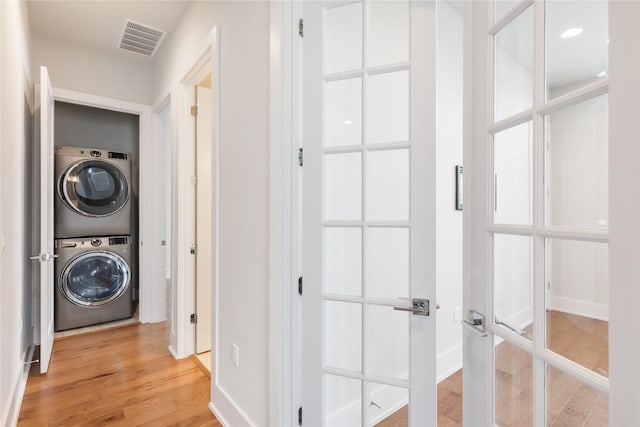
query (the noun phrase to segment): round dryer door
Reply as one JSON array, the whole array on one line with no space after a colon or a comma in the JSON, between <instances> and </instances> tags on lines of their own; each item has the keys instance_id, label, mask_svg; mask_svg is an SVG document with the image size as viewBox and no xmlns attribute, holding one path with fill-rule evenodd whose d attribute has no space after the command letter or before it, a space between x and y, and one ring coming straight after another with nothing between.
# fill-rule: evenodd
<instances>
[{"instance_id":1,"label":"round dryer door","mask_svg":"<svg viewBox=\"0 0 640 427\"><path fill-rule=\"evenodd\" d=\"M130 279L130 269L126 262L117 254L105 251L90 251L78 256L70 261L65 267L62 273L59 284L61 291L69 301L79 306L88 307L99 307L114 301L122 295L129 285Z\"/></svg>"},{"instance_id":2,"label":"round dryer door","mask_svg":"<svg viewBox=\"0 0 640 427\"><path fill-rule=\"evenodd\" d=\"M80 214L92 217L102 217L114 214L125 206L129 198L129 183L126 177L118 167L111 163L99 160L86 160L75 163L71 166L60 176L58 185L60 196L69 207Z\"/></svg>"}]
</instances>

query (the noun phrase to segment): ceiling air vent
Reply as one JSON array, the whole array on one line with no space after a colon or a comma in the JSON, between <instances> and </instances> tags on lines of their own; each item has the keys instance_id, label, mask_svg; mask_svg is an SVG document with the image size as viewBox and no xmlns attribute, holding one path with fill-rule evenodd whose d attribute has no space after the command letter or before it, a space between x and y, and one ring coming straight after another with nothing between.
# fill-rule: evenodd
<instances>
[{"instance_id":1,"label":"ceiling air vent","mask_svg":"<svg viewBox=\"0 0 640 427\"><path fill-rule=\"evenodd\" d=\"M150 57L154 56L167 32L133 21L127 19L124 23L123 28L118 46L119 48L139 53Z\"/></svg>"}]
</instances>

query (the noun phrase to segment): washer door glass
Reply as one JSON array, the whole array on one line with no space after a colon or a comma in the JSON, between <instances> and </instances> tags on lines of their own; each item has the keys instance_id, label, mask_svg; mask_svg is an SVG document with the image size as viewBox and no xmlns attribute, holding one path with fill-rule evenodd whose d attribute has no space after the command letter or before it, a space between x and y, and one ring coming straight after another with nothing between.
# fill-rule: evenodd
<instances>
[{"instance_id":1,"label":"washer door glass","mask_svg":"<svg viewBox=\"0 0 640 427\"><path fill-rule=\"evenodd\" d=\"M119 255L105 251L90 251L75 258L64 268L60 282L62 292L68 300L77 305L87 307L98 307L109 303L117 299L123 294L130 282L130 273L128 265Z\"/></svg>"},{"instance_id":2,"label":"washer door glass","mask_svg":"<svg viewBox=\"0 0 640 427\"><path fill-rule=\"evenodd\" d=\"M126 177L118 167L111 163L99 160L87 160L78 162L69 167L65 173L60 177L59 186L60 196L71 209L85 216L100 217L111 215L122 209L129 199L129 183Z\"/></svg>"}]
</instances>

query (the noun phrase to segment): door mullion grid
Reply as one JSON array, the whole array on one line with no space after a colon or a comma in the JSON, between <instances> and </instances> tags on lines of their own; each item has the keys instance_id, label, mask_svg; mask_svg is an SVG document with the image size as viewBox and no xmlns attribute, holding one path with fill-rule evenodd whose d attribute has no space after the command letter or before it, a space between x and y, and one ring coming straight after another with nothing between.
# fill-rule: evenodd
<instances>
[{"instance_id":1,"label":"door mullion grid","mask_svg":"<svg viewBox=\"0 0 640 427\"><path fill-rule=\"evenodd\" d=\"M363 287L362 292L363 297L362 312L362 368L363 378L361 386L362 388L362 425L368 425L369 413L369 385L367 380L368 376L368 317L369 280L368 273L368 264L369 260L368 251L368 236L369 232L368 221L367 196L368 154L367 144L369 137L367 132L368 112L367 106L368 92L368 84L369 73L367 72L368 60L367 50L368 44L368 27L369 3L364 1L362 7L362 92L362 132L361 130L363 148L362 153L362 217L363 221L362 238L362 283Z\"/></svg>"},{"instance_id":2,"label":"door mullion grid","mask_svg":"<svg viewBox=\"0 0 640 427\"><path fill-rule=\"evenodd\" d=\"M533 424L540 426L546 425L546 393L545 389L546 371L544 361L537 356L545 348L546 334L545 278L545 258L544 237L537 235L532 237L533 243L533 287L533 351ZM545 220L544 211L545 207L544 198L544 141L545 137L544 116L536 112L533 116L533 181L532 196L533 220L534 228L538 230L544 227ZM535 109L545 103L546 97L545 64L545 0L534 0L534 77L533 82L534 86L533 103Z\"/></svg>"}]
</instances>

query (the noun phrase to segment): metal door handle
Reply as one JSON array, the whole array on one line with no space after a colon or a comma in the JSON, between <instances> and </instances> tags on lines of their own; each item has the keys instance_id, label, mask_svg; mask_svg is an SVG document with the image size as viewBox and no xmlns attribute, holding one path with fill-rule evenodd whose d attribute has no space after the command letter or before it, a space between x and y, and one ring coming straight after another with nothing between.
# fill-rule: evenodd
<instances>
[{"instance_id":1,"label":"metal door handle","mask_svg":"<svg viewBox=\"0 0 640 427\"><path fill-rule=\"evenodd\" d=\"M423 299L413 298L411 307L402 307L394 306L393 308L394 310L411 312L415 315L429 316L429 299Z\"/></svg>"},{"instance_id":2,"label":"metal door handle","mask_svg":"<svg viewBox=\"0 0 640 427\"><path fill-rule=\"evenodd\" d=\"M470 310L469 313L468 318L462 320L462 324L473 332L483 337L487 337L488 333L486 332L485 323L485 316L478 312L474 310Z\"/></svg>"},{"instance_id":3,"label":"metal door handle","mask_svg":"<svg viewBox=\"0 0 640 427\"><path fill-rule=\"evenodd\" d=\"M527 335L527 332L524 330L510 325L500 320L496 317L494 318L496 325L501 325L505 327L518 335L523 336Z\"/></svg>"},{"instance_id":4,"label":"metal door handle","mask_svg":"<svg viewBox=\"0 0 640 427\"><path fill-rule=\"evenodd\" d=\"M41 254L35 255L30 257L31 260L37 260L41 262L46 262L59 257L59 255L57 254L53 254L44 253L46 254Z\"/></svg>"}]
</instances>

